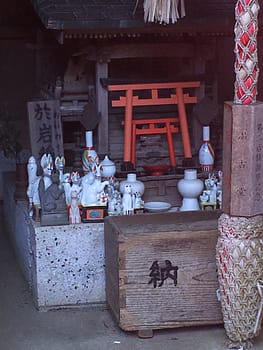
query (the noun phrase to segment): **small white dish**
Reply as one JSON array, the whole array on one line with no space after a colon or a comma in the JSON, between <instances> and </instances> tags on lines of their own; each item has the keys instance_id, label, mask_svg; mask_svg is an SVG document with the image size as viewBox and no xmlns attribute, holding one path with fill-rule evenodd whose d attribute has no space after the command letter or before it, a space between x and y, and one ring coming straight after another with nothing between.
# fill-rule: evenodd
<instances>
[{"instance_id":1,"label":"small white dish","mask_svg":"<svg viewBox=\"0 0 263 350\"><path fill-rule=\"evenodd\" d=\"M167 202L146 202L144 205L145 210L147 210L149 212L155 213L160 212L164 212L168 211L171 207L171 204Z\"/></svg>"},{"instance_id":2,"label":"small white dish","mask_svg":"<svg viewBox=\"0 0 263 350\"><path fill-rule=\"evenodd\" d=\"M179 211L179 207L171 207L169 210L169 212L175 212Z\"/></svg>"}]
</instances>

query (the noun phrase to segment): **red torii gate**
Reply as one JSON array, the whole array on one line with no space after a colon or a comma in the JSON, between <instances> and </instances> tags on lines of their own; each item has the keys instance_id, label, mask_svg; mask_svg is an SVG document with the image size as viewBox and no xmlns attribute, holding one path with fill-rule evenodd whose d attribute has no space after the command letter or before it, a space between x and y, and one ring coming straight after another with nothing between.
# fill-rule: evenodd
<instances>
[{"instance_id":1,"label":"red torii gate","mask_svg":"<svg viewBox=\"0 0 263 350\"><path fill-rule=\"evenodd\" d=\"M112 99L112 107L125 107L124 130L124 152L123 161L135 164L136 144L136 135L163 134L167 135L169 153L170 157L170 164L175 167L176 163L172 134L181 132L182 139L185 158L192 158L191 146L189 134L185 104L197 103L197 97L185 92L184 89L195 88L200 87L200 81L192 81L190 82L149 83L137 84L117 84L108 86L108 91L120 91L125 93L125 96L121 96L117 99ZM154 106L157 105L178 105L178 117L170 118L162 118L133 120L133 108L140 106ZM143 90L150 92L150 97L146 98L139 98L135 93ZM169 97L160 97L159 92L165 89L172 89L175 93L170 93ZM143 124L148 126L146 129L136 127ZM161 128L158 124L164 125ZM174 125L178 122L178 127Z\"/></svg>"}]
</instances>

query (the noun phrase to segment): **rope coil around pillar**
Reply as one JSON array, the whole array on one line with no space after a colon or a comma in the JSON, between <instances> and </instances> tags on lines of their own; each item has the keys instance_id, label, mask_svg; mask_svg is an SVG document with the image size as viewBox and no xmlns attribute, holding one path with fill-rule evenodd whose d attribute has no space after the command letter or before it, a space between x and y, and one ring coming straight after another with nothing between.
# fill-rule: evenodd
<instances>
[{"instance_id":1,"label":"rope coil around pillar","mask_svg":"<svg viewBox=\"0 0 263 350\"><path fill-rule=\"evenodd\" d=\"M250 104L256 102L257 90L257 84L259 71L257 53L257 43L258 21L257 21L259 9L259 5L258 0L238 0L235 9L235 17L236 21L234 29L235 37L235 47L234 51L236 55L234 67L236 75L234 98L234 103L239 104Z\"/></svg>"},{"instance_id":2,"label":"rope coil around pillar","mask_svg":"<svg viewBox=\"0 0 263 350\"><path fill-rule=\"evenodd\" d=\"M250 348L252 339L259 335L261 325L263 301L258 285L262 283L263 259L263 214L249 218L243 217L234 217L227 214L222 214L218 221L218 227L220 235L217 243L216 252L216 259L218 271L219 289L225 330L230 340L229 347L240 345L244 349Z\"/></svg>"}]
</instances>

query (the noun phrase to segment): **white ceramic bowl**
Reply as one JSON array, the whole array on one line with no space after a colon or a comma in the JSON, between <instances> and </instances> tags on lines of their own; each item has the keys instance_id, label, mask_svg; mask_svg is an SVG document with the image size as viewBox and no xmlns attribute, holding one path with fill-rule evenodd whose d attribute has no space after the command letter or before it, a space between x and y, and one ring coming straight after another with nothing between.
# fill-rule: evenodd
<instances>
[{"instance_id":1,"label":"white ceramic bowl","mask_svg":"<svg viewBox=\"0 0 263 350\"><path fill-rule=\"evenodd\" d=\"M164 212L168 211L171 207L171 204L167 202L161 202L155 201L157 202L146 202L144 205L145 210L147 210L149 212L155 213L160 212Z\"/></svg>"}]
</instances>

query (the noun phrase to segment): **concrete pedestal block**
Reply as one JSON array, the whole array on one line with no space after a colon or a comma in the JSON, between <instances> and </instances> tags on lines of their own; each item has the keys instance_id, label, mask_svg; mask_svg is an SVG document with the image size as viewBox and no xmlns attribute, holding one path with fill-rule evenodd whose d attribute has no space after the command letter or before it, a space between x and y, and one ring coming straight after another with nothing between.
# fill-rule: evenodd
<instances>
[{"instance_id":1,"label":"concrete pedestal block","mask_svg":"<svg viewBox=\"0 0 263 350\"><path fill-rule=\"evenodd\" d=\"M66 307L79 305L105 303L105 282L104 259L104 223L92 223L90 224L84 224L53 226L40 226L36 224L34 228L35 245L33 248L33 254L35 258L35 265L33 275L33 294L36 307L41 310L45 309Z\"/></svg>"},{"instance_id":2,"label":"concrete pedestal block","mask_svg":"<svg viewBox=\"0 0 263 350\"><path fill-rule=\"evenodd\" d=\"M5 180L6 188L3 208L6 227L17 258L18 263L32 293L36 307L40 310L44 310L74 306L84 306L101 303L105 303L105 282L104 223L84 223L73 225L41 226L39 222L33 221L28 215L28 201L18 201L14 200L15 184L15 173L6 173Z\"/></svg>"}]
</instances>

